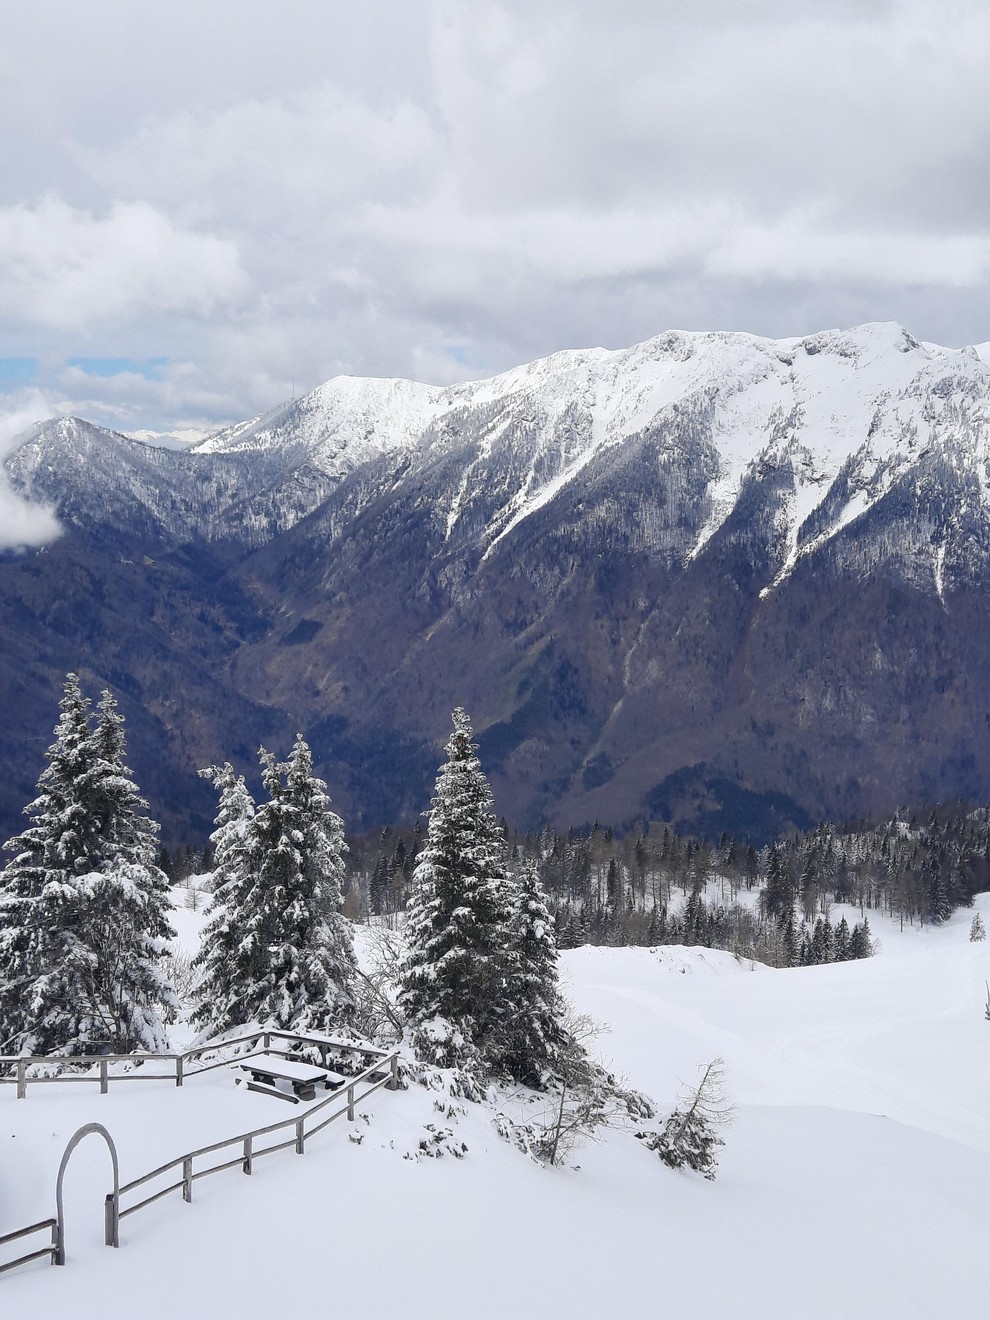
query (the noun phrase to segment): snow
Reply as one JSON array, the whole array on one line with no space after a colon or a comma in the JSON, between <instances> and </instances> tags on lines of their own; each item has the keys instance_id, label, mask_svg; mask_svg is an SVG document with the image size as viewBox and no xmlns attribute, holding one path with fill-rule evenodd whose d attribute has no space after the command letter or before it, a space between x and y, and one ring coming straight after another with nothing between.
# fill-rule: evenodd
<instances>
[{"instance_id":1,"label":"snow","mask_svg":"<svg viewBox=\"0 0 990 1320\"><path fill-rule=\"evenodd\" d=\"M785 510L788 549L782 575L855 516L836 507L834 526L798 550L798 528L826 496L843 466L862 514L934 446L977 479L983 502L990 506L990 442L987 423L990 370L985 347L953 349L915 341L900 325L881 323L778 341L740 333L671 331L629 348L568 350L484 380L443 387L398 380L339 376L264 415L229 426L182 453L171 453L71 419L39 424L4 461L15 484L38 500L64 495L67 481L83 499L145 506L176 535L229 536L232 521L262 542L313 510L349 475L374 462L411 481L439 464L450 484L439 503L449 542L463 514L486 557L525 521L584 479L594 458L649 435L663 456L689 440L709 478L710 518L683 553L696 556L728 517L751 467L794 457L797 483Z\"/></svg>"},{"instance_id":2,"label":"snow","mask_svg":"<svg viewBox=\"0 0 990 1320\"><path fill-rule=\"evenodd\" d=\"M219 453L280 447L288 438L300 445L331 475L339 475L380 454L415 445L428 425L450 408L452 402L446 390L409 381L342 376L334 378L302 398L280 406L266 415L229 427L197 445L194 453Z\"/></svg>"},{"instance_id":3,"label":"snow","mask_svg":"<svg viewBox=\"0 0 990 1320\"><path fill-rule=\"evenodd\" d=\"M575 1006L609 1025L600 1052L666 1111L715 1054L724 1056L729 1094L738 1105L715 1183L667 1169L627 1133L617 1132L574 1156L581 1168L541 1169L494 1135L488 1109L469 1104L451 1115L436 1111L437 1091L378 1092L361 1106L356 1124L339 1121L311 1141L302 1159L289 1150L258 1162L249 1181L237 1168L195 1185L193 1205L174 1194L121 1224L121 1250L102 1247L102 1200L110 1181L106 1151L91 1137L73 1155L67 1178L67 1268L33 1265L0 1278L5 1313L66 1314L74 1318L240 1314L252 1317L328 1307L361 1320L390 1315L437 1320L535 1315L564 1318L757 1316L771 1320L944 1316L968 1320L985 1315L984 1241L990 1206L990 1023L983 1018L990 945L967 940L972 911L957 912L942 928L898 928L868 912L881 951L873 960L775 971L713 950L577 948L563 957ZM104 1097L94 1084L36 1087L22 1102L0 1087L0 1233L51 1213L55 1169L68 1136L83 1122L102 1121L117 1140L124 1181L188 1149L287 1116L279 1100L238 1088L225 1068L175 1087L136 1080L113 1085ZM464 1160L412 1158L427 1123L450 1128L469 1148ZM183 941L192 937L192 914L181 913ZM990 920L990 894L976 906Z\"/></svg>"},{"instance_id":4,"label":"snow","mask_svg":"<svg viewBox=\"0 0 990 1320\"><path fill-rule=\"evenodd\" d=\"M294 446L331 477L340 477L373 457L423 448L426 455L472 433L472 416L497 408L500 420L491 428L481 421L478 455L466 464L446 516L446 537L449 541L475 480L512 421L537 424L536 445L516 486L506 491L486 535L487 554L523 521L550 503L600 452L671 420L673 407L710 406L719 473L710 490L714 513L692 549L696 555L729 514L748 469L781 449L774 430L787 418L804 467L788 512L791 550L786 572L797 558L797 528L824 498L844 462L861 450L860 469L883 481L871 494L871 504L930 440L939 408L970 386L986 394L988 370L977 351L917 343L896 323L882 323L775 341L741 333L669 332L625 350L588 349L560 352L488 379L442 388L405 381L339 377L264 416L226 429L196 447L199 453L248 452ZM576 409L578 445L559 449L562 434L569 437ZM946 380L953 382L947 393L931 388ZM456 417L449 433L444 421Z\"/></svg>"}]
</instances>

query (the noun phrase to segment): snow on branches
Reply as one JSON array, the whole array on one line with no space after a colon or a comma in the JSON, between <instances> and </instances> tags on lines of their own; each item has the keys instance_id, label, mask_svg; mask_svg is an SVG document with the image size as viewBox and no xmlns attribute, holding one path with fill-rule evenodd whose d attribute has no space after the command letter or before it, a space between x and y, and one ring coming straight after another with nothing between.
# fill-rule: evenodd
<instances>
[{"instance_id":1,"label":"snow on branches","mask_svg":"<svg viewBox=\"0 0 990 1320\"><path fill-rule=\"evenodd\" d=\"M5 845L15 855L0 877L0 1049L28 1053L85 1053L98 1043L119 1052L165 1049L164 1020L177 1008L177 1001L164 969L169 939L175 935L168 922L169 894L167 878L157 865L157 825L144 814L148 807L126 767L123 722L111 693L104 690L94 718L75 674L67 675L59 720L34 801L25 810L31 825Z\"/></svg>"}]
</instances>

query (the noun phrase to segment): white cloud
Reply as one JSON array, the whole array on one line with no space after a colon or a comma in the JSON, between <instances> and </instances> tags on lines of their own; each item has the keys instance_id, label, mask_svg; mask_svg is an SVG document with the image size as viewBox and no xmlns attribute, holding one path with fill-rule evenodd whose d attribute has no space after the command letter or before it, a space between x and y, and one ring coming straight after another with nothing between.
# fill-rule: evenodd
<instances>
[{"instance_id":1,"label":"white cloud","mask_svg":"<svg viewBox=\"0 0 990 1320\"><path fill-rule=\"evenodd\" d=\"M953 288L980 287L990 275L990 233L956 234L929 236L909 232L830 229L801 216L789 216L764 227L744 223L711 247L704 265L711 274L757 279L806 280L822 281L846 279L888 283L895 286L932 285Z\"/></svg>"},{"instance_id":2,"label":"white cloud","mask_svg":"<svg viewBox=\"0 0 990 1320\"><path fill-rule=\"evenodd\" d=\"M570 344L627 344L673 326L791 334L871 319L903 321L919 337L957 344L989 335L990 107L983 68L990 18L983 0L797 0L783 7L770 0L617 0L613 3L369 1L339 26L337 6L298 0L289 7L248 0L176 1L166 16L109 0L91 22L66 0L52 0L60 23L45 25L20 9L12 36L36 76L0 118L0 351L58 362L70 357L167 357L159 378L52 378L86 414L126 429L250 415L339 371L452 380L496 370Z\"/></svg>"},{"instance_id":3,"label":"white cloud","mask_svg":"<svg viewBox=\"0 0 990 1320\"><path fill-rule=\"evenodd\" d=\"M236 246L228 240L184 229L145 201L115 204L102 219L71 207L57 197L48 197L37 205L0 208L0 299L5 317L62 330L74 330L96 321L171 314L205 318L222 306L236 302L245 292L247 281Z\"/></svg>"},{"instance_id":4,"label":"white cloud","mask_svg":"<svg viewBox=\"0 0 990 1320\"><path fill-rule=\"evenodd\" d=\"M52 402L38 391L29 390L8 401L8 407L0 412L0 549L36 547L55 539L62 530L51 508L28 503L10 488L3 466L3 460L9 452L16 437L34 423L52 415Z\"/></svg>"}]
</instances>

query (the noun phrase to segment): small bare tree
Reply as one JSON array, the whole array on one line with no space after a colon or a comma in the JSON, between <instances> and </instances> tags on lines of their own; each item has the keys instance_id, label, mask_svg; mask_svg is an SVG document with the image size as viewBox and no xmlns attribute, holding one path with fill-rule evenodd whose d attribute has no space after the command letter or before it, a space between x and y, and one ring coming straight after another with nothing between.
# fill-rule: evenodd
<instances>
[{"instance_id":1,"label":"small bare tree","mask_svg":"<svg viewBox=\"0 0 990 1320\"><path fill-rule=\"evenodd\" d=\"M589 1140L597 1140L598 1130L607 1125L617 1111L617 1101L604 1070L590 1060L582 1047L572 1040L563 1052L560 1070L559 1093L552 1092L541 1120L534 1124L530 1149L537 1158L553 1167L565 1163L575 1151Z\"/></svg>"},{"instance_id":2,"label":"small bare tree","mask_svg":"<svg viewBox=\"0 0 990 1320\"><path fill-rule=\"evenodd\" d=\"M173 942L162 956L167 974L175 991L178 1004L182 1010L188 1010L194 1002L196 986L199 980L199 974L192 964L192 957L177 944ZM169 1021L176 1020L176 1013L172 1012Z\"/></svg>"},{"instance_id":3,"label":"small bare tree","mask_svg":"<svg viewBox=\"0 0 990 1320\"><path fill-rule=\"evenodd\" d=\"M577 1014L570 1010L564 1020L566 1040L555 1070L555 1080L545 1093L525 1090L525 1106L539 1106L534 1115L515 1119L503 1112L497 1114L496 1127L501 1135L540 1162L552 1166L564 1165L576 1151L589 1141L597 1140L600 1129L652 1117L654 1112L650 1101L638 1092L629 1089L589 1055L588 1048L605 1028L586 1015Z\"/></svg>"},{"instance_id":4,"label":"small bare tree","mask_svg":"<svg viewBox=\"0 0 990 1320\"><path fill-rule=\"evenodd\" d=\"M685 1166L703 1174L708 1180L714 1180L717 1168L717 1150L726 1144L717 1133L732 1121L735 1108L728 1100L724 1080L724 1062L720 1056L706 1065L697 1088L684 1095L660 1132L640 1132L636 1134L671 1168L681 1168Z\"/></svg>"},{"instance_id":5,"label":"small bare tree","mask_svg":"<svg viewBox=\"0 0 990 1320\"><path fill-rule=\"evenodd\" d=\"M366 967L358 966L355 970L355 990L357 1001L355 1024L363 1034L379 1043L392 1043L401 1039L405 1026L405 1017L396 1003L395 988L398 978L398 970L404 946L401 938L395 930L377 922L365 928Z\"/></svg>"}]
</instances>

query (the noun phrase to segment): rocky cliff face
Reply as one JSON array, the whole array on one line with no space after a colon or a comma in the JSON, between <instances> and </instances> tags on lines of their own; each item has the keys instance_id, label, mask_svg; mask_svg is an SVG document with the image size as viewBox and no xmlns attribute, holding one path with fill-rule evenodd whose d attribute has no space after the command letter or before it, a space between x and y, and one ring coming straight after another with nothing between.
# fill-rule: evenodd
<instances>
[{"instance_id":1,"label":"rocky cliff face","mask_svg":"<svg viewBox=\"0 0 990 1320\"><path fill-rule=\"evenodd\" d=\"M501 809L514 822L666 819L707 831L769 833L822 816L853 816L935 798L989 796L990 610L990 371L975 352L919 344L897 326L870 326L787 341L674 332L628 350L563 353L490 380L442 390L404 382L337 380L272 414L217 435L190 454L156 450L69 419L36 426L6 462L10 480L33 499L55 504L67 532L42 552L4 557L0 671L4 820L27 799L54 717L60 676L78 666L127 694L137 770L174 831L210 815L194 766L228 755L245 762L262 737L279 747L297 726L309 735L337 802L353 825L380 823L423 810L454 703L471 710Z\"/></svg>"}]
</instances>

